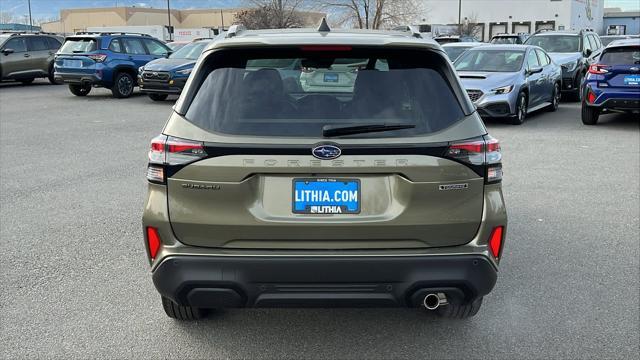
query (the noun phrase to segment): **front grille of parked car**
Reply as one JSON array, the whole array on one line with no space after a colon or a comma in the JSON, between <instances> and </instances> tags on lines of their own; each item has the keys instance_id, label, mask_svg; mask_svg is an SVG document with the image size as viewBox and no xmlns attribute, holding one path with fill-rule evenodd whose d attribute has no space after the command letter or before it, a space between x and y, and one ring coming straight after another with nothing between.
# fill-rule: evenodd
<instances>
[{"instance_id":1,"label":"front grille of parked car","mask_svg":"<svg viewBox=\"0 0 640 360\"><path fill-rule=\"evenodd\" d=\"M467 90L468 95L472 102L476 102L483 94L483 92L479 90Z\"/></svg>"},{"instance_id":2,"label":"front grille of parked car","mask_svg":"<svg viewBox=\"0 0 640 360\"><path fill-rule=\"evenodd\" d=\"M143 79L148 80L163 80L161 81L167 80L170 78L170 74L167 72L165 72L145 71L143 74Z\"/></svg>"}]
</instances>

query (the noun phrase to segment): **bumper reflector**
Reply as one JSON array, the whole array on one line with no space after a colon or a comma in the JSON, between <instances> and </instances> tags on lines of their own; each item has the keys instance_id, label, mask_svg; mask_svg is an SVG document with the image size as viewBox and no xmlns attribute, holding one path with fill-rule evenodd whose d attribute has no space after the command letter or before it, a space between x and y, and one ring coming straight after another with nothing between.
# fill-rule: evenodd
<instances>
[{"instance_id":1,"label":"bumper reflector","mask_svg":"<svg viewBox=\"0 0 640 360\"><path fill-rule=\"evenodd\" d=\"M500 256L502 244L503 238L503 226L499 226L494 228L491 234L489 241L489 247L492 254L497 260Z\"/></svg>"},{"instance_id":2,"label":"bumper reflector","mask_svg":"<svg viewBox=\"0 0 640 360\"><path fill-rule=\"evenodd\" d=\"M147 235L147 239L149 251L149 253L151 260L154 260L160 248L161 241L158 232L156 228L152 227L147 227L146 229Z\"/></svg>"}]
</instances>

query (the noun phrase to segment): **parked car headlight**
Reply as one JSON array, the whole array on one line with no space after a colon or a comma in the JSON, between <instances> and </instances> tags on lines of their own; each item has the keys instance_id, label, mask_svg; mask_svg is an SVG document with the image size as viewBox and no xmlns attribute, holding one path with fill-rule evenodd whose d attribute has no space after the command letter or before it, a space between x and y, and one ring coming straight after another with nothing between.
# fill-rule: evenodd
<instances>
[{"instance_id":1,"label":"parked car headlight","mask_svg":"<svg viewBox=\"0 0 640 360\"><path fill-rule=\"evenodd\" d=\"M142 66L138 68L138 73L141 74L142 74L144 70L144 66Z\"/></svg>"},{"instance_id":2,"label":"parked car headlight","mask_svg":"<svg viewBox=\"0 0 640 360\"><path fill-rule=\"evenodd\" d=\"M177 70L176 73L183 75L189 75L192 71L194 69L190 68L188 69Z\"/></svg>"},{"instance_id":3,"label":"parked car headlight","mask_svg":"<svg viewBox=\"0 0 640 360\"><path fill-rule=\"evenodd\" d=\"M491 91L497 95L503 94L507 94L511 92L513 90L514 86L515 85L508 85L510 86L505 86L493 89Z\"/></svg>"},{"instance_id":4,"label":"parked car headlight","mask_svg":"<svg viewBox=\"0 0 640 360\"><path fill-rule=\"evenodd\" d=\"M571 72L575 70L577 66L577 62L575 61L571 61L573 62L568 62L561 65L563 69L564 69L569 72Z\"/></svg>"}]
</instances>

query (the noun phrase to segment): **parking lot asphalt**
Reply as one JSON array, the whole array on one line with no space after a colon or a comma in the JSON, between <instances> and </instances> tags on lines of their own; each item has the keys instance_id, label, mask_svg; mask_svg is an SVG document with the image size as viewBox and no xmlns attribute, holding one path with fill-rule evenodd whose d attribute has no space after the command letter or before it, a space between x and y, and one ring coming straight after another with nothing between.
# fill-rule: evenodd
<instances>
[{"instance_id":1,"label":"parking lot asphalt","mask_svg":"<svg viewBox=\"0 0 640 360\"><path fill-rule=\"evenodd\" d=\"M142 241L141 215L146 186L146 153L150 139L159 133L174 102L155 103L140 93L129 99L114 100L108 90L94 89L86 99L71 95L66 86L52 86L41 80L29 86L0 83L0 358L45 357L76 358L376 358L632 358L639 353L640 168L639 121L635 116L605 115L596 127L583 126L578 103L563 103L556 113L536 113L520 127L492 121L487 123L490 133L501 140L504 156L504 190L509 213L509 230L498 282L477 316L467 320L444 320L416 309L270 309L230 310L213 314L208 320L184 324L166 317L151 281Z\"/></svg>"}]
</instances>

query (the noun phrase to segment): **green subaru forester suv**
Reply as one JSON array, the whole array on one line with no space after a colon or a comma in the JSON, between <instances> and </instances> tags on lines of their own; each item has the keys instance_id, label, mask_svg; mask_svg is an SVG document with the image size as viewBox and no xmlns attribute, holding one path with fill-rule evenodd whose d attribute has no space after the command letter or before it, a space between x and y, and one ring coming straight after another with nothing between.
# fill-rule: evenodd
<instances>
[{"instance_id":1,"label":"green subaru forester suv","mask_svg":"<svg viewBox=\"0 0 640 360\"><path fill-rule=\"evenodd\" d=\"M201 55L162 133L151 141L147 176L149 183L143 218L144 238L154 283L168 317L185 320L202 318L209 309L289 306L422 307L444 317L461 318L475 315L495 283L507 227L507 217L501 186L502 172L500 143L489 135L440 46L414 32L332 31L324 23L316 30L247 31L238 25L231 28L224 39L211 44ZM301 86L301 79L313 82L313 86Z\"/></svg>"}]
</instances>

